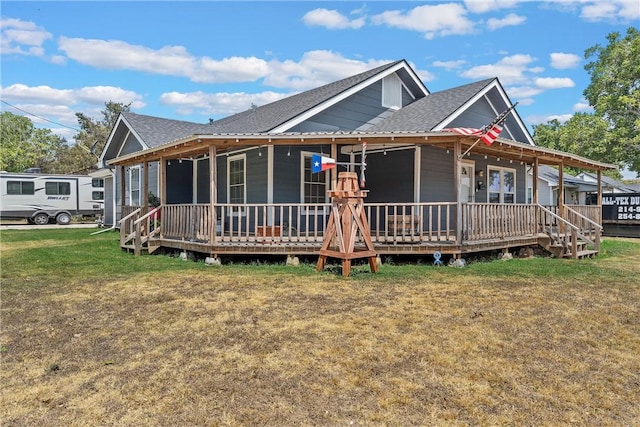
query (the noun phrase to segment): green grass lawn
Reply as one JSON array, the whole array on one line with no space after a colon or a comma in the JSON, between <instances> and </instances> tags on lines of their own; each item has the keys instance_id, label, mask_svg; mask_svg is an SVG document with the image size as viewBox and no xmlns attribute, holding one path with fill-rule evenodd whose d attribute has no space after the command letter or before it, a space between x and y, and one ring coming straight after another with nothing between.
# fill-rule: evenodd
<instances>
[{"instance_id":1,"label":"green grass lawn","mask_svg":"<svg viewBox=\"0 0 640 427\"><path fill-rule=\"evenodd\" d=\"M358 266L344 279L337 265L316 273L314 258L296 267L284 266L284 259L252 260L213 266L163 255L136 257L120 250L117 233L107 232L93 236L85 229L5 231L0 232L1 257L0 416L3 425L21 426L260 425L637 425L640 410L640 240L606 238L597 258L573 260L538 257L505 261L470 261L466 268L434 267L431 259L387 259L376 275L366 265Z\"/></svg>"}]
</instances>

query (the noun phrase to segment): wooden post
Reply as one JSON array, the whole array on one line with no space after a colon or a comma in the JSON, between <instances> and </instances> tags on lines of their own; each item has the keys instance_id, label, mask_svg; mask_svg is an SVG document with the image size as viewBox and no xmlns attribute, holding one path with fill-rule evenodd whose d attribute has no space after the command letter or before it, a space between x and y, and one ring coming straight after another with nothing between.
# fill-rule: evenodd
<instances>
[{"instance_id":1,"label":"wooden post","mask_svg":"<svg viewBox=\"0 0 640 427\"><path fill-rule=\"evenodd\" d=\"M460 178L462 172L461 155L461 143L459 138L457 138L454 147L454 184L456 203L456 243L459 247L462 243L462 226L463 222L462 213L462 203L461 199Z\"/></svg>"},{"instance_id":2,"label":"wooden post","mask_svg":"<svg viewBox=\"0 0 640 427\"><path fill-rule=\"evenodd\" d=\"M563 170L564 166L561 162L558 169L559 175L558 200L557 202L558 206L558 214L561 218L565 218L564 211L564 172ZM560 222L558 225L560 232L564 232L564 223Z\"/></svg>"},{"instance_id":3,"label":"wooden post","mask_svg":"<svg viewBox=\"0 0 640 427\"><path fill-rule=\"evenodd\" d=\"M126 204L126 174L125 167L121 165L120 169L121 173L121 180L120 184L121 190L121 214L123 209Z\"/></svg>"},{"instance_id":4,"label":"wooden post","mask_svg":"<svg viewBox=\"0 0 640 427\"><path fill-rule=\"evenodd\" d=\"M598 170L597 173L597 206L599 207L600 211L599 220L599 224L602 225L602 170Z\"/></svg>"},{"instance_id":5,"label":"wooden post","mask_svg":"<svg viewBox=\"0 0 640 427\"><path fill-rule=\"evenodd\" d=\"M142 165L143 173L143 194L142 198L143 202L143 215L149 212L149 199L148 195L149 191L148 189L149 173L149 163L145 161Z\"/></svg>"},{"instance_id":6,"label":"wooden post","mask_svg":"<svg viewBox=\"0 0 640 427\"><path fill-rule=\"evenodd\" d=\"M217 163L216 159L217 153L215 145L211 145L209 148L209 174L210 180L209 184L210 188L210 200L211 220L211 224L209 240L211 244L215 244L217 232L217 215L215 206L217 201Z\"/></svg>"},{"instance_id":7,"label":"wooden post","mask_svg":"<svg viewBox=\"0 0 640 427\"><path fill-rule=\"evenodd\" d=\"M328 257L342 259L342 275L346 278L350 273L352 260L365 257L369 259L369 265L372 272L378 272L377 256L371 238L369 225L363 203L363 199L366 195L367 190L360 190L358 183L358 175L354 172L341 172L338 176L338 182L335 190L328 191L332 201L332 210L327 225L316 270L319 271L323 270ZM359 231L366 248L356 250L355 245L358 236ZM337 248L330 249L331 243L335 239Z\"/></svg>"},{"instance_id":8,"label":"wooden post","mask_svg":"<svg viewBox=\"0 0 640 427\"><path fill-rule=\"evenodd\" d=\"M337 168L332 168L330 171L330 188L337 188L337 179L338 173ZM338 159L338 148L337 144L333 143L332 145L331 143L331 157L334 159Z\"/></svg>"},{"instance_id":9,"label":"wooden post","mask_svg":"<svg viewBox=\"0 0 640 427\"><path fill-rule=\"evenodd\" d=\"M540 215L539 209L537 206L539 203L538 183L539 167L539 157L535 157L533 165L533 184L532 182L533 187L532 202L536 207L534 211L534 219L535 229L537 233L542 232L540 221L539 215Z\"/></svg>"},{"instance_id":10,"label":"wooden post","mask_svg":"<svg viewBox=\"0 0 640 427\"><path fill-rule=\"evenodd\" d=\"M161 157L158 164L159 170L159 183L160 187L159 192L160 201L162 206L166 205L166 196L167 192L166 187L167 186L166 179L166 158ZM165 227L160 227L160 236L161 240L164 236ZM166 221L166 216L165 212L161 212L161 214L165 214L165 219L162 221ZM164 208L161 210L165 210Z\"/></svg>"},{"instance_id":11,"label":"wooden post","mask_svg":"<svg viewBox=\"0 0 640 427\"><path fill-rule=\"evenodd\" d=\"M597 205L599 210L598 223L602 227L602 170L597 170ZM596 230L595 249L599 251L601 246L601 238L602 228Z\"/></svg>"},{"instance_id":12,"label":"wooden post","mask_svg":"<svg viewBox=\"0 0 640 427\"><path fill-rule=\"evenodd\" d=\"M539 204L538 184L539 166L539 159L536 157L534 161L533 168L533 204Z\"/></svg>"},{"instance_id":13,"label":"wooden post","mask_svg":"<svg viewBox=\"0 0 640 427\"><path fill-rule=\"evenodd\" d=\"M161 203L166 204L167 185L166 180L166 171L167 161L165 157L161 157L159 163L159 169L160 195Z\"/></svg>"}]
</instances>

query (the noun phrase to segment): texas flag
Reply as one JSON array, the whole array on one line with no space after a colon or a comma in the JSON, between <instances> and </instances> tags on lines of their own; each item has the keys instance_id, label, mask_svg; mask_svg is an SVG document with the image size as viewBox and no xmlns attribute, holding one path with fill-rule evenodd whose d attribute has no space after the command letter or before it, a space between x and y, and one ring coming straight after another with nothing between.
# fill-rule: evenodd
<instances>
[{"instance_id":1,"label":"texas flag","mask_svg":"<svg viewBox=\"0 0 640 427\"><path fill-rule=\"evenodd\" d=\"M317 173L332 168L336 166L336 161L332 158L314 154L312 157L312 172Z\"/></svg>"}]
</instances>

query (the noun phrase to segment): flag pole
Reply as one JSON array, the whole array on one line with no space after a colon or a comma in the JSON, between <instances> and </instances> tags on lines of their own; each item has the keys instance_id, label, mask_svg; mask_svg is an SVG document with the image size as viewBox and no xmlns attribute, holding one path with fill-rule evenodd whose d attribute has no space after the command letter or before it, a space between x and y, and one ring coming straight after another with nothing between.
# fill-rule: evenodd
<instances>
[{"instance_id":1,"label":"flag pole","mask_svg":"<svg viewBox=\"0 0 640 427\"><path fill-rule=\"evenodd\" d=\"M496 126L503 122L506 118L510 111L515 108L518 103L518 101L502 113L491 123L485 127L483 132L471 146L463 153L459 155L458 159L460 160L472 150L487 134L489 132Z\"/></svg>"},{"instance_id":2,"label":"flag pole","mask_svg":"<svg viewBox=\"0 0 640 427\"><path fill-rule=\"evenodd\" d=\"M481 139L481 137L479 137L465 152L459 155L458 159L460 160L476 146Z\"/></svg>"}]
</instances>

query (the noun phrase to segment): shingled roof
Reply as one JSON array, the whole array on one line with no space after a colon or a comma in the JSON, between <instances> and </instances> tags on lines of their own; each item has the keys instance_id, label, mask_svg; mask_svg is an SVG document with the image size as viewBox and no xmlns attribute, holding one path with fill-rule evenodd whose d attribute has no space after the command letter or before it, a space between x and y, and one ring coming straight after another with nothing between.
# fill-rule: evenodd
<instances>
[{"instance_id":1,"label":"shingled roof","mask_svg":"<svg viewBox=\"0 0 640 427\"><path fill-rule=\"evenodd\" d=\"M212 122L217 133L260 133L267 132L297 117L315 107L366 80L403 61L399 60L364 72L317 88L313 89L252 109Z\"/></svg>"},{"instance_id":2,"label":"shingled roof","mask_svg":"<svg viewBox=\"0 0 640 427\"><path fill-rule=\"evenodd\" d=\"M209 134L213 132L213 127L210 125L200 124L191 122L168 119L138 114L130 112L123 112L121 116L129 123L136 133L148 147L153 147L195 134Z\"/></svg>"},{"instance_id":3,"label":"shingled roof","mask_svg":"<svg viewBox=\"0 0 640 427\"><path fill-rule=\"evenodd\" d=\"M440 123L455 112L463 105L496 79L492 78L437 92L433 92L427 96L414 102L407 106L402 108L386 119L367 130L371 132L424 132L433 130Z\"/></svg>"}]
</instances>

